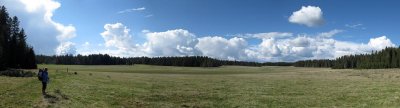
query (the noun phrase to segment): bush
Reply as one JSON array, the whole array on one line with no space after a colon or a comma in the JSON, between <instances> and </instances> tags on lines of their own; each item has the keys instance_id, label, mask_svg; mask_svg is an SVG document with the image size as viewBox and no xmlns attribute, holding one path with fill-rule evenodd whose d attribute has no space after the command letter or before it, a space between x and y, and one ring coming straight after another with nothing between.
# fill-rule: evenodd
<instances>
[{"instance_id":1,"label":"bush","mask_svg":"<svg viewBox=\"0 0 400 108\"><path fill-rule=\"evenodd\" d=\"M21 70L15 69L10 69L8 70L0 71L0 76L4 76L17 77L34 77L35 75L35 73L34 72Z\"/></svg>"}]
</instances>

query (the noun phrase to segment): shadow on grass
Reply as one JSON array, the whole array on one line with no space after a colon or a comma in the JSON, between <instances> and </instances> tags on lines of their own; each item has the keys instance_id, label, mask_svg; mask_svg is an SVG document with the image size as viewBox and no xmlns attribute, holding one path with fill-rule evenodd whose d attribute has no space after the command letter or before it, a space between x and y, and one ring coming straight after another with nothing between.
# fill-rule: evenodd
<instances>
[{"instance_id":1,"label":"shadow on grass","mask_svg":"<svg viewBox=\"0 0 400 108\"><path fill-rule=\"evenodd\" d=\"M54 91L54 95L50 94L47 94L43 95L45 100L49 103L53 104L58 102L62 100L67 100L69 99L68 96L62 93L61 90L58 89Z\"/></svg>"},{"instance_id":2,"label":"shadow on grass","mask_svg":"<svg viewBox=\"0 0 400 108\"><path fill-rule=\"evenodd\" d=\"M69 99L68 96L62 93L61 90L57 89L55 92L57 96L58 95L63 99L68 100Z\"/></svg>"},{"instance_id":3,"label":"shadow on grass","mask_svg":"<svg viewBox=\"0 0 400 108\"><path fill-rule=\"evenodd\" d=\"M46 95L43 95L46 101L49 103L53 104L59 101L60 99L57 97L53 95L48 94L44 94Z\"/></svg>"}]
</instances>

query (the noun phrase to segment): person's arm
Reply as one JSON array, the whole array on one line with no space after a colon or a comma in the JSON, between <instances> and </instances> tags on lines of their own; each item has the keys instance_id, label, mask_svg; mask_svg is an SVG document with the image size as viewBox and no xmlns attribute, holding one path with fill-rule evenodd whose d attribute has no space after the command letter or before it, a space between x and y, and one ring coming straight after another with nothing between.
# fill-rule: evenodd
<instances>
[{"instance_id":1,"label":"person's arm","mask_svg":"<svg viewBox=\"0 0 400 108\"><path fill-rule=\"evenodd\" d=\"M48 79L50 79L48 73L46 77Z\"/></svg>"}]
</instances>

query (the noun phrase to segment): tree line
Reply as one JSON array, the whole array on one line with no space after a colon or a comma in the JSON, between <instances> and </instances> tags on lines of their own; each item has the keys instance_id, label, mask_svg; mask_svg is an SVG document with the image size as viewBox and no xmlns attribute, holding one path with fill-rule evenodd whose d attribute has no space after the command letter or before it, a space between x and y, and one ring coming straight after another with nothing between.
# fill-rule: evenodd
<instances>
[{"instance_id":1,"label":"tree line","mask_svg":"<svg viewBox=\"0 0 400 108\"><path fill-rule=\"evenodd\" d=\"M309 60L299 61L294 63L294 66L301 67L330 67L334 69L356 69L354 68L361 69L370 69L391 68L400 68L400 47L398 48L392 47L388 47L380 51L373 51L369 54L363 54L347 55L339 57L333 60Z\"/></svg>"},{"instance_id":2,"label":"tree line","mask_svg":"<svg viewBox=\"0 0 400 108\"><path fill-rule=\"evenodd\" d=\"M328 68L333 66L334 62L334 60L324 59L320 59L322 60L304 60L298 61L293 64L296 67L319 67Z\"/></svg>"},{"instance_id":3,"label":"tree line","mask_svg":"<svg viewBox=\"0 0 400 108\"><path fill-rule=\"evenodd\" d=\"M173 66L197 67L218 67L224 65L228 65L251 66L291 66L293 63L280 62L274 63L270 62L264 63L254 62L238 61L224 60L220 60L212 58L205 56L193 56L171 57L130 57L126 58L122 57L114 57L107 54L101 54L81 55L79 54L75 56L73 55L55 55L51 56L43 55L37 55L36 57L37 63L42 64L53 64L76 65L124 65L145 64L150 65Z\"/></svg>"},{"instance_id":4,"label":"tree line","mask_svg":"<svg viewBox=\"0 0 400 108\"><path fill-rule=\"evenodd\" d=\"M37 68L37 66L35 60L35 54L33 48L26 43L26 35L24 29L19 27L19 23L18 17L14 16L15 17L10 17L8 12L7 11L6 7L2 6L1 5L0 14L0 70L3 70L9 68L14 68L21 69L19 68L28 69L33 69Z\"/></svg>"}]
</instances>

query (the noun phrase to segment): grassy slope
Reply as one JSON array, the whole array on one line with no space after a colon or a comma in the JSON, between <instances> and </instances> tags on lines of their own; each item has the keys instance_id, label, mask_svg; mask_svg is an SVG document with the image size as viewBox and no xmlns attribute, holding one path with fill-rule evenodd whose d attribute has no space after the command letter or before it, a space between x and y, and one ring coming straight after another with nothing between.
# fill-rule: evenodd
<instances>
[{"instance_id":1,"label":"grassy slope","mask_svg":"<svg viewBox=\"0 0 400 108\"><path fill-rule=\"evenodd\" d=\"M40 82L35 78L20 78L0 77L0 107L14 106L23 107L111 107L117 107L121 106L128 107L367 107L372 107L376 106L385 107L391 107L400 106L399 102L400 92L400 69L364 70L336 70L320 68L271 67L251 67L229 66L218 68L172 67L139 65L131 66L82 66L52 65L40 65L40 67L48 67L50 70L51 82L49 86L49 92L52 97L48 98L43 98L40 94ZM67 67L70 73L65 72ZM71 74L76 71L78 75Z\"/></svg>"}]
</instances>

